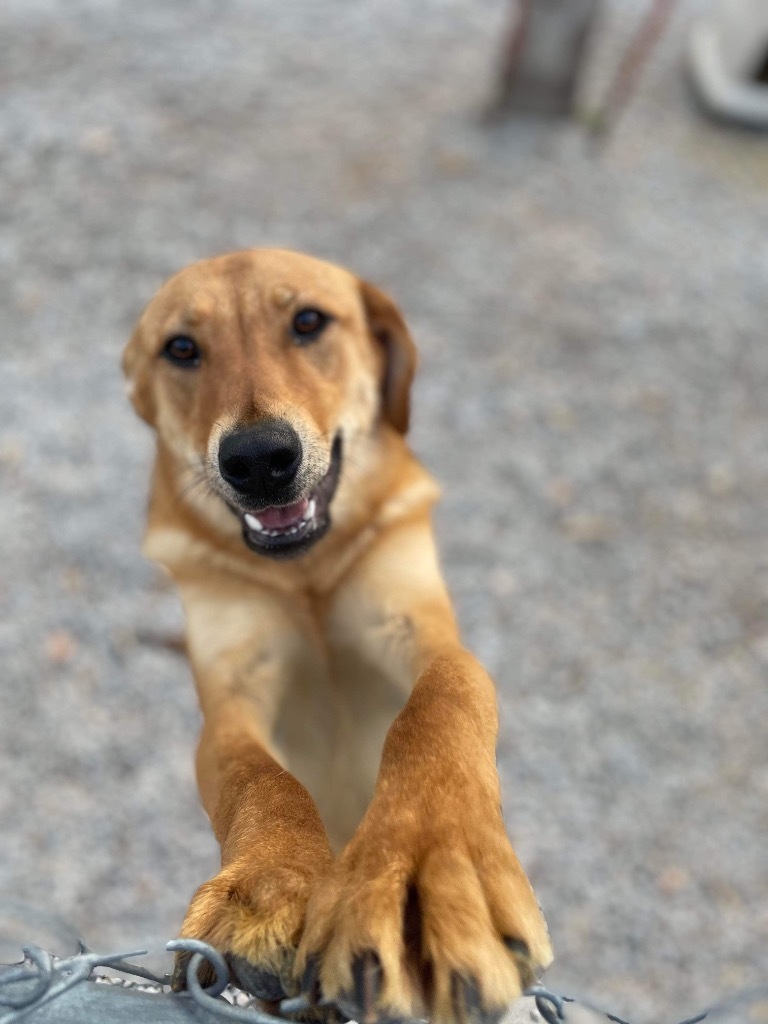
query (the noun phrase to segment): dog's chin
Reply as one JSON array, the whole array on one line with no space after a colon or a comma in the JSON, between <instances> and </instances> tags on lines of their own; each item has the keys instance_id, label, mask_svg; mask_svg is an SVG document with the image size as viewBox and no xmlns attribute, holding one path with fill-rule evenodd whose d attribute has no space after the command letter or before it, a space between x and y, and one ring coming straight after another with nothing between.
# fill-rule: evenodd
<instances>
[{"instance_id":1,"label":"dog's chin","mask_svg":"<svg viewBox=\"0 0 768 1024\"><path fill-rule=\"evenodd\" d=\"M333 443L329 467L325 475L306 496L288 505L274 506L253 510L233 509L240 518L244 543L255 553L275 559L295 558L307 552L327 533L331 525L331 504L339 481L342 457L342 444L340 434Z\"/></svg>"}]
</instances>

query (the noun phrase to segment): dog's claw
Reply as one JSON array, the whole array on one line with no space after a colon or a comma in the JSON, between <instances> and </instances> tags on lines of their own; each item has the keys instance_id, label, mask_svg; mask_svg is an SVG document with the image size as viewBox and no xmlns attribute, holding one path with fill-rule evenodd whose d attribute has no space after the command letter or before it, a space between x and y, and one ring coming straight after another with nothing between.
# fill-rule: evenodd
<instances>
[{"instance_id":1,"label":"dog's claw","mask_svg":"<svg viewBox=\"0 0 768 1024\"><path fill-rule=\"evenodd\" d=\"M181 952L176 954L174 968L171 977L171 989L176 992L187 990L187 975L189 964L194 954L190 952ZM216 981L216 973L214 968L205 960L198 969L197 977L200 984L203 988L209 987Z\"/></svg>"},{"instance_id":2,"label":"dog's claw","mask_svg":"<svg viewBox=\"0 0 768 1024\"><path fill-rule=\"evenodd\" d=\"M519 975L522 990L524 991L536 982L536 971L530 949L527 943L522 939L505 936L503 942L514 958Z\"/></svg>"},{"instance_id":3,"label":"dog's claw","mask_svg":"<svg viewBox=\"0 0 768 1024\"><path fill-rule=\"evenodd\" d=\"M505 1007L489 1011L483 1007L479 988L477 982L473 979L454 973L451 979L452 1000L454 1016L458 1024L497 1024L505 1012Z\"/></svg>"},{"instance_id":4,"label":"dog's claw","mask_svg":"<svg viewBox=\"0 0 768 1024\"><path fill-rule=\"evenodd\" d=\"M315 955L310 955L307 959L306 967L303 973L300 985L300 993L313 1006L317 1004L321 997L319 977L319 971L320 963L319 958Z\"/></svg>"},{"instance_id":5,"label":"dog's claw","mask_svg":"<svg viewBox=\"0 0 768 1024\"><path fill-rule=\"evenodd\" d=\"M377 1024L380 1018L377 1003L381 988L382 970L379 958L375 952L369 950L356 957L352 964L353 991L338 1001L344 1013L349 1013L360 1024Z\"/></svg>"},{"instance_id":6,"label":"dog's claw","mask_svg":"<svg viewBox=\"0 0 768 1024\"><path fill-rule=\"evenodd\" d=\"M186 975L188 962L191 958L191 954L177 954L175 960L170 982L172 990L176 992L183 991L186 987Z\"/></svg>"},{"instance_id":7,"label":"dog's claw","mask_svg":"<svg viewBox=\"0 0 768 1024\"><path fill-rule=\"evenodd\" d=\"M284 983L280 976L253 964L245 958L231 953L227 958L233 982L239 987L250 994L265 1002L277 1002L294 994L294 992L288 992Z\"/></svg>"}]
</instances>

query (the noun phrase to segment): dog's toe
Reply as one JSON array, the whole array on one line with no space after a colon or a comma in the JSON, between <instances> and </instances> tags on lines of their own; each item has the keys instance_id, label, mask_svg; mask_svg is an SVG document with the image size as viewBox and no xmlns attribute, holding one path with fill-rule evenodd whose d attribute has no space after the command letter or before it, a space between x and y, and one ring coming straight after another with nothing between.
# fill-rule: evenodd
<instances>
[{"instance_id":1,"label":"dog's toe","mask_svg":"<svg viewBox=\"0 0 768 1024\"><path fill-rule=\"evenodd\" d=\"M231 865L200 887L193 898L182 928L182 936L206 941L224 955L234 984L265 1002L276 1002L298 994L299 986L294 969L296 949L302 930L311 879L284 864L270 872L256 870L248 863ZM178 956L172 978L172 986L177 991L187 987L187 973L190 954L182 951ZM210 965L202 964L198 969L197 979L204 987L215 978Z\"/></svg>"},{"instance_id":2,"label":"dog's toe","mask_svg":"<svg viewBox=\"0 0 768 1024\"><path fill-rule=\"evenodd\" d=\"M361 1024L384 1024L396 1020L426 1017L438 1024L495 1024L552 959L546 927L529 884L517 862L502 828L495 831L486 829L481 842L468 842L456 828L427 836L418 860L390 854L385 859L379 855L380 846L354 841L337 863L329 886L317 892L310 905L303 945L319 959L322 993ZM316 991L318 974L315 968L311 983Z\"/></svg>"}]
</instances>

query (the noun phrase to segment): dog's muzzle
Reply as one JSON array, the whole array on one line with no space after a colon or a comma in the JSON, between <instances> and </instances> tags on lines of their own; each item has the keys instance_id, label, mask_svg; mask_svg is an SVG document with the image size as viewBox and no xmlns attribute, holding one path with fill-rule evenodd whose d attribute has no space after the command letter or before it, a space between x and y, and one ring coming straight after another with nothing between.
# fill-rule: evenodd
<instances>
[{"instance_id":1,"label":"dog's muzzle","mask_svg":"<svg viewBox=\"0 0 768 1024\"><path fill-rule=\"evenodd\" d=\"M218 461L221 477L237 495L236 503L228 501L229 507L241 520L245 543L254 551L273 557L288 557L303 553L326 533L330 525L330 504L337 486L341 467L342 451L341 435L337 435L332 447L328 469L319 482L303 493L300 472L303 455L301 440L292 426L284 421L272 420L227 435L220 441Z\"/></svg>"}]
</instances>

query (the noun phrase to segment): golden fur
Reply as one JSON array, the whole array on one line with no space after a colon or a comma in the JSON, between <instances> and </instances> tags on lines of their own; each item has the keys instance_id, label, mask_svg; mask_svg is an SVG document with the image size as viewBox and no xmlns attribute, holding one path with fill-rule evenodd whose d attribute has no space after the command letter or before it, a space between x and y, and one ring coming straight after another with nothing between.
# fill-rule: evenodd
<instances>
[{"instance_id":1,"label":"golden fur","mask_svg":"<svg viewBox=\"0 0 768 1024\"><path fill-rule=\"evenodd\" d=\"M495 759L497 715L494 686L484 669L462 646L435 552L430 518L439 490L405 444L415 351L405 323L390 298L345 270L298 253L254 249L196 263L166 282L144 312L123 357L132 402L158 434L145 552L168 569L178 585L186 617L188 650L204 720L196 763L201 797L221 847L221 871L194 894L181 934L208 940L226 953L242 981L275 977L282 991L320 990L368 1022L387 1017L424 1015L441 1022L496 1018L551 960L550 940L534 894L504 832ZM269 417L291 422L301 439L306 490L328 471L333 437L343 435L343 461L327 535L294 560L280 562L248 549L217 465L218 445L228 431ZM287 327L298 308L322 308L333 319L322 337L310 346L294 344ZM163 345L176 333L194 338L204 352L197 369L179 368L162 357Z\"/></svg>"}]
</instances>

